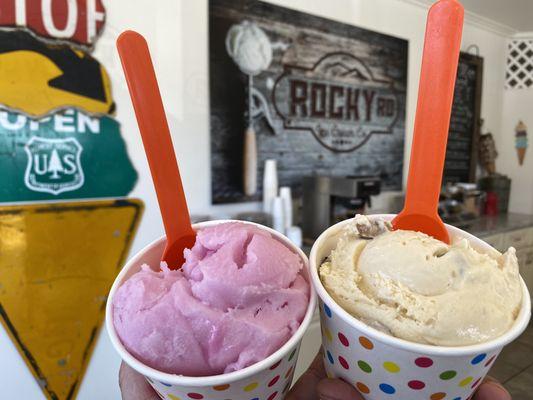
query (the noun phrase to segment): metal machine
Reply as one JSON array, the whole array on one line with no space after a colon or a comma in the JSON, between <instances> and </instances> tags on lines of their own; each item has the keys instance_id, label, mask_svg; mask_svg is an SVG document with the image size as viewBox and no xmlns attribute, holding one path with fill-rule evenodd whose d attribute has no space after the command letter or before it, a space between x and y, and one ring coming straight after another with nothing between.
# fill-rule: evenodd
<instances>
[{"instance_id":1,"label":"metal machine","mask_svg":"<svg viewBox=\"0 0 533 400\"><path fill-rule=\"evenodd\" d=\"M304 239L312 240L317 238L322 232L334 223L353 217L358 213L364 213L367 204L371 207L371 196L379 194L381 190L381 181L379 177L363 176L334 177L326 176L314 176L312 177L304 177L303 184L303 203L302 226Z\"/></svg>"}]
</instances>

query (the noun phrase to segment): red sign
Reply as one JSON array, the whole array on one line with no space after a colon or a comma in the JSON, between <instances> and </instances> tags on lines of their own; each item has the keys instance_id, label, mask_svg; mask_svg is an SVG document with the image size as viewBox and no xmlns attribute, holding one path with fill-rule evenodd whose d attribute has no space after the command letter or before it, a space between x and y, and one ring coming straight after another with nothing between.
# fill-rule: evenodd
<instances>
[{"instance_id":1,"label":"red sign","mask_svg":"<svg viewBox=\"0 0 533 400\"><path fill-rule=\"evenodd\" d=\"M38 35L46 38L61 39L81 45L91 46L104 26L105 18L105 9L101 0L0 0L0 26L11 27L25 27Z\"/></svg>"}]
</instances>

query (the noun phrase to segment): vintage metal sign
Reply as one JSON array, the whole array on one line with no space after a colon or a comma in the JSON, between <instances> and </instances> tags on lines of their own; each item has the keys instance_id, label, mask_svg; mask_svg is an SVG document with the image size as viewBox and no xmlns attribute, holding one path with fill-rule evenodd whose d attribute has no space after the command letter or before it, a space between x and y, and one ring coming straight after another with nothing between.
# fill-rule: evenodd
<instances>
[{"instance_id":1,"label":"vintage metal sign","mask_svg":"<svg viewBox=\"0 0 533 400\"><path fill-rule=\"evenodd\" d=\"M37 39L27 32L23 31L0 31L0 99L0 103L13 110L17 110L38 117L62 109L74 107L84 110L89 113L98 113L105 114L114 112L114 107L109 78L105 70L98 61L87 54L64 45L49 45Z\"/></svg>"},{"instance_id":2,"label":"vintage metal sign","mask_svg":"<svg viewBox=\"0 0 533 400\"><path fill-rule=\"evenodd\" d=\"M45 38L58 39L68 41L78 45L89 46L93 44L104 26L105 20L105 9L101 0L16 0L0 0L0 26L26 28L35 34Z\"/></svg>"},{"instance_id":3,"label":"vintage metal sign","mask_svg":"<svg viewBox=\"0 0 533 400\"><path fill-rule=\"evenodd\" d=\"M285 130L309 130L323 146L335 152L350 152L360 147L374 134L390 134L399 114L397 101L392 82L375 78L363 61L350 54L342 52L336 52L323 56L312 68L290 65L284 65L284 72L278 79L274 87L272 96L274 108L283 120Z\"/></svg>"},{"instance_id":4,"label":"vintage metal sign","mask_svg":"<svg viewBox=\"0 0 533 400\"><path fill-rule=\"evenodd\" d=\"M93 351L103 319L107 294L117 273L124 262L141 217L143 206L140 200L103 201L30 205L7 207L0 207L0 320L48 400L74 400Z\"/></svg>"},{"instance_id":5,"label":"vintage metal sign","mask_svg":"<svg viewBox=\"0 0 533 400\"><path fill-rule=\"evenodd\" d=\"M128 195L133 188L137 179L137 174L128 156L125 143L120 134L120 125L110 117L93 117L73 109L38 120L31 119L25 115L0 109L0 197L0 202L47 200L83 198L120 197Z\"/></svg>"}]
</instances>

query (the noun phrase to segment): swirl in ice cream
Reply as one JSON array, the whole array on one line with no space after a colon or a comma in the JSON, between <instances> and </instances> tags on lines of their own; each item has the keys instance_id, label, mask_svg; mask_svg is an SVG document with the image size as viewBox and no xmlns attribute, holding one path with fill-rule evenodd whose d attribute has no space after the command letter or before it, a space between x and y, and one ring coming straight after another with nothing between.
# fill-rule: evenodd
<instances>
[{"instance_id":1,"label":"swirl in ice cream","mask_svg":"<svg viewBox=\"0 0 533 400\"><path fill-rule=\"evenodd\" d=\"M238 223L225 223L199 230L194 247L185 251L185 262L181 270L171 271L164 264L161 271L154 271L147 265L131 277L118 289L113 301L113 320L117 333L127 350L142 362L160 371L191 376L205 376L231 372L251 365L264 359L281 347L296 331L304 317L309 299L309 284L302 274L303 262L301 257L266 231L250 224Z\"/></svg>"},{"instance_id":2,"label":"swirl in ice cream","mask_svg":"<svg viewBox=\"0 0 533 400\"><path fill-rule=\"evenodd\" d=\"M511 328L523 300L517 260L514 247L503 253L483 254L474 249L466 239L456 239L450 246L420 232L396 230L391 232L389 223L380 220L372 222L364 216L357 216L353 223L344 231L331 255L320 267L320 276L325 288L338 304L355 317L373 327L397 337L419 343L446 346L458 346L479 343L498 337Z\"/></svg>"}]
</instances>

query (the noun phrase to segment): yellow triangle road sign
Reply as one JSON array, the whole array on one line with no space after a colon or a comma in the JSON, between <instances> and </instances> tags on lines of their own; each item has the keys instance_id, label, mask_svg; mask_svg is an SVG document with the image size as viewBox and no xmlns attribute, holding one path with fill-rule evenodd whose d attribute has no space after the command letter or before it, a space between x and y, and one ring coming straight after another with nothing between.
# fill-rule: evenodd
<instances>
[{"instance_id":1,"label":"yellow triangle road sign","mask_svg":"<svg viewBox=\"0 0 533 400\"><path fill-rule=\"evenodd\" d=\"M77 202L0 207L0 320L48 399L55 400L74 399L91 356L97 335L102 323L107 293L117 273L124 262L133 239L143 210L143 203L139 200L106 200L104 201Z\"/></svg>"}]
</instances>

